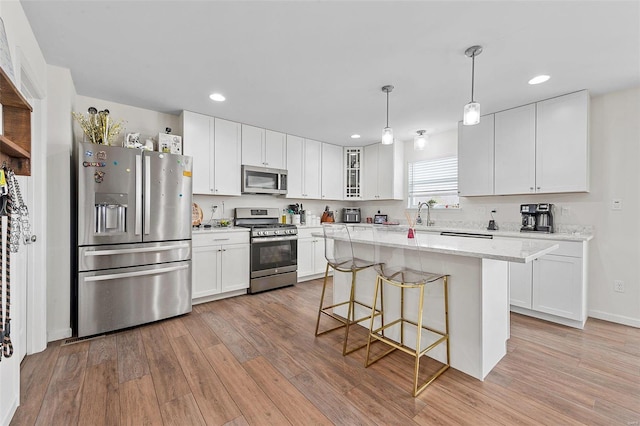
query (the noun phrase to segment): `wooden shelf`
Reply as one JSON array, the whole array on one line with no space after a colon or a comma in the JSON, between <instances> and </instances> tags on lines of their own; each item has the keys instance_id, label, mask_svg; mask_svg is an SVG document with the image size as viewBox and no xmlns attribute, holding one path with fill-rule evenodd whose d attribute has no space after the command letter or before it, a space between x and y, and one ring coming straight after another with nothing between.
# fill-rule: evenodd
<instances>
[{"instance_id":1,"label":"wooden shelf","mask_svg":"<svg viewBox=\"0 0 640 426\"><path fill-rule=\"evenodd\" d=\"M11 140L0 134L0 152L1 152L11 157L30 159L31 155L29 152Z\"/></svg>"},{"instance_id":2,"label":"wooden shelf","mask_svg":"<svg viewBox=\"0 0 640 426\"><path fill-rule=\"evenodd\" d=\"M3 135L0 135L0 164L5 163L11 167L17 175L30 175L31 141L31 116L32 108L24 97L9 78L4 71L0 67L0 103L2 106L2 111Z\"/></svg>"}]
</instances>

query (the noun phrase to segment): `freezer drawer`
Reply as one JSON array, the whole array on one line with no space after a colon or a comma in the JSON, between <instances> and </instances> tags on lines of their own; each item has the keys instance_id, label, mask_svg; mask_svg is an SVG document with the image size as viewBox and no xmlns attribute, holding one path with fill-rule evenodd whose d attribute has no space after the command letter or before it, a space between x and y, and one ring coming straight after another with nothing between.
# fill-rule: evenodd
<instances>
[{"instance_id":1,"label":"freezer drawer","mask_svg":"<svg viewBox=\"0 0 640 426\"><path fill-rule=\"evenodd\" d=\"M186 261L147 266L79 273L78 282L78 313L77 336L83 337L138 325L190 312L192 308L191 261Z\"/></svg>"},{"instance_id":2,"label":"freezer drawer","mask_svg":"<svg viewBox=\"0 0 640 426\"><path fill-rule=\"evenodd\" d=\"M145 243L110 245L79 247L78 254L78 270L81 272L125 267L129 267L187 260L191 260L191 240L185 240L181 241L173 241L153 243Z\"/></svg>"}]
</instances>

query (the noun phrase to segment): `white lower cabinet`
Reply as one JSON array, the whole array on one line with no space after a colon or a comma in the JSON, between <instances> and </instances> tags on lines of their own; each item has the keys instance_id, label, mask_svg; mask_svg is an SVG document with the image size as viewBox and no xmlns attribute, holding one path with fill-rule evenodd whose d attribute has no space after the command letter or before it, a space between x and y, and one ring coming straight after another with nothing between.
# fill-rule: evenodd
<instances>
[{"instance_id":1,"label":"white lower cabinet","mask_svg":"<svg viewBox=\"0 0 640 426\"><path fill-rule=\"evenodd\" d=\"M312 228L298 228L298 246L297 250L298 270L298 281L302 281L317 278L319 274L324 274L326 266L326 260L324 250L325 246L323 237L315 237L310 234L315 233L322 233L322 227L316 227Z\"/></svg>"},{"instance_id":2,"label":"white lower cabinet","mask_svg":"<svg viewBox=\"0 0 640 426\"><path fill-rule=\"evenodd\" d=\"M526 264L510 263L509 268L510 296L511 311L578 328L582 328L587 317L586 299L587 281L585 272L586 242L559 242L560 248L552 253Z\"/></svg>"},{"instance_id":3,"label":"white lower cabinet","mask_svg":"<svg viewBox=\"0 0 640 426\"><path fill-rule=\"evenodd\" d=\"M246 292L250 282L250 249L248 232L226 231L213 232L193 235L192 266L192 297L195 303L202 302Z\"/></svg>"}]
</instances>

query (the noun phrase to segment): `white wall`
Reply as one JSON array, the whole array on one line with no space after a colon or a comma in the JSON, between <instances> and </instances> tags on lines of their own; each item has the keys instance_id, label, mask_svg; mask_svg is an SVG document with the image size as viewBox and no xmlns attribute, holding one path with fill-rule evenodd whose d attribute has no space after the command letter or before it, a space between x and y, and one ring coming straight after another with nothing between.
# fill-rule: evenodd
<instances>
[{"instance_id":1,"label":"white wall","mask_svg":"<svg viewBox=\"0 0 640 426\"><path fill-rule=\"evenodd\" d=\"M30 70L30 75L35 85L46 90L46 63L33 34L20 3L16 1L4 0L0 4L0 16L3 20L11 57L15 86L20 87L19 80L22 66L28 66ZM9 423L19 403L20 387L20 360L18 356L3 360L0 364L0 425L5 425ZM15 348L15 344L20 344L14 332L26 329L25 324L20 324L20 318L25 317L17 312L13 312L15 316L12 322L12 340L14 340L14 350L18 353L24 349ZM17 253L12 255L17 264L28 265L32 268L42 267L35 261L39 259L25 259L27 250L22 249ZM22 285L24 291L24 279L19 282L12 280L13 285ZM39 212L31 212L31 217L40 214ZM16 276L25 278L22 271ZM14 296L22 295L18 290ZM40 223L37 217L34 223ZM46 143L46 140L37 142ZM47 230L39 230L43 232Z\"/></svg>"},{"instance_id":2,"label":"white wall","mask_svg":"<svg viewBox=\"0 0 640 426\"><path fill-rule=\"evenodd\" d=\"M75 90L70 71L65 68L48 66L47 128L49 136L47 158L47 191L48 195L47 206L47 275L48 279L47 292L47 340L52 341L71 337L70 318L70 225L69 220L71 208L70 190L71 166L70 161L72 134L71 117L70 112L75 101Z\"/></svg>"},{"instance_id":3,"label":"white wall","mask_svg":"<svg viewBox=\"0 0 640 426\"><path fill-rule=\"evenodd\" d=\"M172 133L179 134L179 117L177 116L139 108L117 103L79 95L76 99L75 111L81 113L86 114L89 107L94 107L100 110L108 109L113 120L118 121L123 121L123 129L115 144L122 145L126 133L140 133L140 137L143 142L148 138L152 138L157 141L158 133L165 133L165 128L168 127L172 129ZM83 133L79 126L74 122L74 132L75 140L79 141L83 141Z\"/></svg>"},{"instance_id":4,"label":"white wall","mask_svg":"<svg viewBox=\"0 0 640 426\"><path fill-rule=\"evenodd\" d=\"M640 87L592 97L590 122L591 176L591 189L589 193L477 197L464 197L460 199L461 210L437 210L432 212L432 218L438 223L446 225L451 222L464 222L466 226L481 229L487 225L492 208L497 210L495 217L498 224L504 228L517 228L520 219L519 208L520 203L552 202L556 205L556 225L561 229L578 229L592 226L595 237L589 244L589 316L640 327L640 225L638 213L640 209L640 122ZM457 154L457 129L432 136L429 147L423 152L414 152L412 142L405 142L405 158L418 159L435 158ZM402 222L407 205L406 201L363 202L363 210L369 217L377 209ZM613 291L613 280L624 280L625 293L617 293ZM623 211L614 211L610 208L614 198L623 199ZM567 210L561 214L563 206Z\"/></svg>"}]
</instances>

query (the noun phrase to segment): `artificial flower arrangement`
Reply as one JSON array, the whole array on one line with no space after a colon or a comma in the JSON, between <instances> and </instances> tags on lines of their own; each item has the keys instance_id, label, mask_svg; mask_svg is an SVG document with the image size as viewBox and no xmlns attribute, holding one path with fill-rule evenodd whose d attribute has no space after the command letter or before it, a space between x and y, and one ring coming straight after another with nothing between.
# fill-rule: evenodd
<instances>
[{"instance_id":1,"label":"artificial flower arrangement","mask_svg":"<svg viewBox=\"0 0 640 426\"><path fill-rule=\"evenodd\" d=\"M72 116L76 119L87 137L89 142L96 144L108 145L112 145L119 134L122 130L123 126L123 121L116 122L110 117L108 108L99 112L95 107L89 107L87 116L72 111Z\"/></svg>"}]
</instances>

